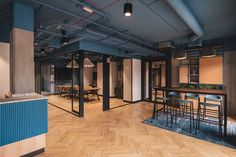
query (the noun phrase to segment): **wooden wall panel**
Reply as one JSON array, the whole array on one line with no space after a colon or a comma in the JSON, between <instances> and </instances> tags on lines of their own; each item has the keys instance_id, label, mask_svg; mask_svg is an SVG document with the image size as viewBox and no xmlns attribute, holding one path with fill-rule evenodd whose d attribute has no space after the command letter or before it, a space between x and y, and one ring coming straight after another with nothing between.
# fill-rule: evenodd
<instances>
[{"instance_id":1,"label":"wooden wall panel","mask_svg":"<svg viewBox=\"0 0 236 157\"><path fill-rule=\"evenodd\" d=\"M179 82L182 83L188 83L188 74L189 68L187 67L180 67L179 72Z\"/></svg>"},{"instance_id":2,"label":"wooden wall panel","mask_svg":"<svg viewBox=\"0 0 236 157\"><path fill-rule=\"evenodd\" d=\"M218 57L204 58L200 58L200 84L223 84L223 61L222 56L216 56Z\"/></svg>"}]
</instances>

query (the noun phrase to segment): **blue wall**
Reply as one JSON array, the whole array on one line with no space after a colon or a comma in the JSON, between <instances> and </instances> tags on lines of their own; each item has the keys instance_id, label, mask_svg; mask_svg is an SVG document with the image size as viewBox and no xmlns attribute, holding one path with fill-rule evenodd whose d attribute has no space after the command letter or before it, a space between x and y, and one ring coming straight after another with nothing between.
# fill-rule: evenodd
<instances>
[{"instance_id":1,"label":"blue wall","mask_svg":"<svg viewBox=\"0 0 236 157\"><path fill-rule=\"evenodd\" d=\"M48 130L48 116L47 99L40 99L38 100L27 101L19 102L12 102L4 104L0 104L0 146L1 146L35 136L46 133Z\"/></svg>"},{"instance_id":2,"label":"blue wall","mask_svg":"<svg viewBox=\"0 0 236 157\"><path fill-rule=\"evenodd\" d=\"M12 20L13 28L18 28L34 32L34 8L30 6L26 5L22 3L16 2L14 2L12 8Z\"/></svg>"}]
</instances>

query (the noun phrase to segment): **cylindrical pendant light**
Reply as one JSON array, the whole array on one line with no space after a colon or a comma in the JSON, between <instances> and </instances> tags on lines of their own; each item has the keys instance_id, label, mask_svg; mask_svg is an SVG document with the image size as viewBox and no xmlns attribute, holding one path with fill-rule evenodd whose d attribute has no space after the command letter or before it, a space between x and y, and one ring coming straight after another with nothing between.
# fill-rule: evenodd
<instances>
[{"instance_id":1,"label":"cylindrical pendant light","mask_svg":"<svg viewBox=\"0 0 236 157\"><path fill-rule=\"evenodd\" d=\"M177 51L176 50L174 57L175 59L182 60L187 58L187 56L186 52L182 49L181 49Z\"/></svg>"},{"instance_id":2,"label":"cylindrical pendant light","mask_svg":"<svg viewBox=\"0 0 236 157\"><path fill-rule=\"evenodd\" d=\"M216 49L212 46L208 47L206 47L202 49L201 53L201 57L212 57L216 56Z\"/></svg>"},{"instance_id":3,"label":"cylindrical pendant light","mask_svg":"<svg viewBox=\"0 0 236 157\"><path fill-rule=\"evenodd\" d=\"M130 3L125 3L124 6L124 14L127 18L128 17L132 15L132 4Z\"/></svg>"}]
</instances>

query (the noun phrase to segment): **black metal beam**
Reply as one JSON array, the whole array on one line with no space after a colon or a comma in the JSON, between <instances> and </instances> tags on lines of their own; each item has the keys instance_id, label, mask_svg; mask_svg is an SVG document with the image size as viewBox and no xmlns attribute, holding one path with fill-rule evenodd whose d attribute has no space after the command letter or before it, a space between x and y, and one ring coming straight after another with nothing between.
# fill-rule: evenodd
<instances>
[{"instance_id":1,"label":"black metal beam","mask_svg":"<svg viewBox=\"0 0 236 157\"><path fill-rule=\"evenodd\" d=\"M172 71L171 67L172 63L172 59L171 54L169 54L166 60L166 85L167 87L171 87L172 86L171 73L171 69Z\"/></svg>"},{"instance_id":2,"label":"black metal beam","mask_svg":"<svg viewBox=\"0 0 236 157\"><path fill-rule=\"evenodd\" d=\"M145 98L145 80L146 74L145 76L146 66L145 62L142 58L141 63L141 99L144 100Z\"/></svg>"},{"instance_id":3,"label":"black metal beam","mask_svg":"<svg viewBox=\"0 0 236 157\"><path fill-rule=\"evenodd\" d=\"M109 75L110 71L109 64L107 61L108 56L106 55L104 55L103 58L103 111L109 110L110 108L110 98L109 100L110 94L110 90L109 88L110 84L109 77L110 73Z\"/></svg>"},{"instance_id":4,"label":"black metal beam","mask_svg":"<svg viewBox=\"0 0 236 157\"><path fill-rule=\"evenodd\" d=\"M152 99L152 63L153 62L149 61L149 69L148 67L149 71L149 74L148 72L149 78L149 82L148 80L149 84L149 100L151 103Z\"/></svg>"},{"instance_id":5,"label":"black metal beam","mask_svg":"<svg viewBox=\"0 0 236 157\"><path fill-rule=\"evenodd\" d=\"M79 116L82 117L84 116L84 54L81 52L80 51L79 58Z\"/></svg>"}]
</instances>

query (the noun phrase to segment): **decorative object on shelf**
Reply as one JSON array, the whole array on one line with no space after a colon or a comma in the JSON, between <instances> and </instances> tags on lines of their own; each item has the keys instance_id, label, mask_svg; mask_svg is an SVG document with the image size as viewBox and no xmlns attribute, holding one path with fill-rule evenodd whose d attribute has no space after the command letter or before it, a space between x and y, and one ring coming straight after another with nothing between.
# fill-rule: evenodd
<instances>
[{"instance_id":1,"label":"decorative object on shelf","mask_svg":"<svg viewBox=\"0 0 236 157\"><path fill-rule=\"evenodd\" d=\"M182 60L187 58L187 54L186 53L183 49L180 49L176 51L174 55L175 59Z\"/></svg>"},{"instance_id":2,"label":"decorative object on shelf","mask_svg":"<svg viewBox=\"0 0 236 157\"><path fill-rule=\"evenodd\" d=\"M125 3L124 6L124 16L129 17L132 15L132 4L130 3Z\"/></svg>"},{"instance_id":3,"label":"decorative object on shelf","mask_svg":"<svg viewBox=\"0 0 236 157\"><path fill-rule=\"evenodd\" d=\"M72 64L73 66L73 68L79 68L79 65L76 60L72 60L74 61L70 61L66 66L68 68L72 68Z\"/></svg>"},{"instance_id":4,"label":"decorative object on shelf","mask_svg":"<svg viewBox=\"0 0 236 157\"><path fill-rule=\"evenodd\" d=\"M201 52L201 57L215 57L216 55L216 49L212 46L207 46L209 47L204 47Z\"/></svg>"}]
</instances>

